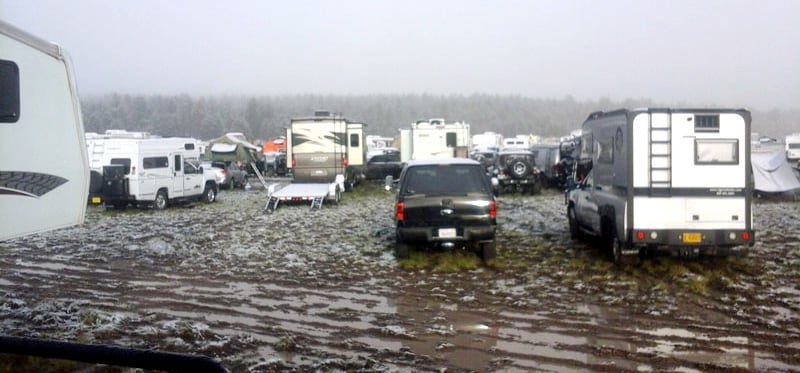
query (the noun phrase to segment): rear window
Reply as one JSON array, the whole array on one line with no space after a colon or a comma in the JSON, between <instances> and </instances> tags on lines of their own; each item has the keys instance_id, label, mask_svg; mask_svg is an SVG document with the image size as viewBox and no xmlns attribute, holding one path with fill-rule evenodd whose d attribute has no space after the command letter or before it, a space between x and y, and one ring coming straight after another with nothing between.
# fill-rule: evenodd
<instances>
[{"instance_id":1,"label":"rear window","mask_svg":"<svg viewBox=\"0 0 800 373\"><path fill-rule=\"evenodd\" d=\"M738 154L738 140L734 139L695 139L695 163L699 165L704 164L726 164L730 165L739 163Z\"/></svg>"},{"instance_id":2,"label":"rear window","mask_svg":"<svg viewBox=\"0 0 800 373\"><path fill-rule=\"evenodd\" d=\"M113 165L120 165L124 166L125 170L124 174L130 174L130 172L131 160L127 158L114 158L110 160L110 164Z\"/></svg>"},{"instance_id":3,"label":"rear window","mask_svg":"<svg viewBox=\"0 0 800 373\"><path fill-rule=\"evenodd\" d=\"M489 193L489 188L486 177L482 168L478 165L431 165L427 166L416 166L408 168L406 172L404 186L401 193L406 195L415 194L438 195L463 195L471 193Z\"/></svg>"}]
</instances>

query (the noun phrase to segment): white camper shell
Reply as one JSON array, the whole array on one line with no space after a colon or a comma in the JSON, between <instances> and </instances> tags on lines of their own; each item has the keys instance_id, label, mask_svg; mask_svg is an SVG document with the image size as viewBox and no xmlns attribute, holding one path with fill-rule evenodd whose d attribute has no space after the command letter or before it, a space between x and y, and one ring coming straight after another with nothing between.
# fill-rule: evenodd
<instances>
[{"instance_id":1,"label":"white camper shell","mask_svg":"<svg viewBox=\"0 0 800 373\"><path fill-rule=\"evenodd\" d=\"M157 209L164 209L171 201L194 200L202 200L209 203L215 201L219 189L215 178L211 170L204 170L196 164L199 156L198 140L190 138L112 138L103 140L102 165L102 188L98 196L92 197L92 203L102 203L122 209L129 204L148 204Z\"/></svg>"},{"instance_id":2,"label":"white camper shell","mask_svg":"<svg viewBox=\"0 0 800 373\"><path fill-rule=\"evenodd\" d=\"M400 130L401 146L401 161L406 162L413 160L432 158L450 158L454 157L467 158L471 149L472 139L470 133L470 124L463 122L446 122L445 119L439 119L420 120L411 124L410 128Z\"/></svg>"},{"instance_id":3,"label":"white camper shell","mask_svg":"<svg viewBox=\"0 0 800 373\"><path fill-rule=\"evenodd\" d=\"M0 240L12 238L82 223L84 219L89 182L89 175L80 107L71 61L65 51L57 45L45 41L0 20L0 126ZM58 149L57 154L47 151L32 151L32 147L42 149Z\"/></svg>"},{"instance_id":4,"label":"white camper shell","mask_svg":"<svg viewBox=\"0 0 800 373\"><path fill-rule=\"evenodd\" d=\"M291 119L290 125L286 130L288 166L292 174L291 184L277 183L267 186L268 201L264 209L270 213L274 211L280 202L301 202L310 201L312 209L321 208L324 200L339 203L342 191L351 191L354 186L365 179L366 156L367 146L365 139L365 124L351 121L339 115L326 111L316 111L312 117L300 117Z\"/></svg>"},{"instance_id":5,"label":"white camper shell","mask_svg":"<svg viewBox=\"0 0 800 373\"><path fill-rule=\"evenodd\" d=\"M751 206L753 181L750 159L750 113L742 109L639 109L593 113L583 124L580 155L574 176L582 182L568 193L568 216L572 236L578 236L584 233L600 237L611 243L615 260L620 261L624 255L639 254L642 249L663 249L683 255L741 253L754 243Z\"/></svg>"},{"instance_id":6,"label":"white camper shell","mask_svg":"<svg viewBox=\"0 0 800 373\"><path fill-rule=\"evenodd\" d=\"M796 162L800 161L800 134L793 134L785 137L785 149L786 157L789 162Z\"/></svg>"}]
</instances>

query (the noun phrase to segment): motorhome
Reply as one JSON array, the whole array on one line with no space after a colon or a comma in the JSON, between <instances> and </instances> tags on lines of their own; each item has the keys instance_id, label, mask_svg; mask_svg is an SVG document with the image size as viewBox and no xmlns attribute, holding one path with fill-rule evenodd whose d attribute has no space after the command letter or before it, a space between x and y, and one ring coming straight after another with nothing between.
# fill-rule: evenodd
<instances>
[{"instance_id":1,"label":"motorhome","mask_svg":"<svg viewBox=\"0 0 800 373\"><path fill-rule=\"evenodd\" d=\"M800 161L800 133L789 135L785 137L785 149L786 157L789 162L796 162Z\"/></svg>"},{"instance_id":2,"label":"motorhome","mask_svg":"<svg viewBox=\"0 0 800 373\"><path fill-rule=\"evenodd\" d=\"M400 130L401 156L401 161L406 162L417 159L434 158L449 158L453 157L468 158L471 147L470 124L463 122L447 122L443 119L420 120L411 124L410 128Z\"/></svg>"},{"instance_id":3,"label":"motorhome","mask_svg":"<svg viewBox=\"0 0 800 373\"><path fill-rule=\"evenodd\" d=\"M587 234L609 244L616 262L637 257L644 250L663 250L682 255L745 253L755 243L751 208L753 181L750 158L750 113L743 109L625 109L609 112L595 112L583 124L581 143L576 170L580 183L568 192L567 214L571 236L578 237Z\"/></svg>"},{"instance_id":4,"label":"motorhome","mask_svg":"<svg viewBox=\"0 0 800 373\"><path fill-rule=\"evenodd\" d=\"M320 208L324 199L338 203L342 192L351 191L353 186L364 180L366 171L366 159L365 124L351 121L340 115L326 111L316 111L313 116L292 118L286 132L288 166L292 175L291 184L277 183L268 186L268 201L265 209L269 212L274 211L280 201L310 201L312 208Z\"/></svg>"},{"instance_id":5,"label":"motorhome","mask_svg":"<svg viewBox=\"0 0 800 373\"><path fill-rule=\"evenodd\" d=\"M203 200L207 202L214 202L219 189L214 175L208 170L204 170L197 165L199 154L196 139L188 138L110 138L102 141L102 187L99 193L91 198L91 203L102 203L119 208L123 208L130 204L138 205L142 204L151 205L156 209L163 209L171 202L185 200Z\"/></svg>"},{"instance_id":6,"label":"motorhome","mask_svg":"<svg viewBox=\"0 0 800 373\"><path fill-rule=\"evenodd\" d=\"M80 105L70 58L61 47L43 40L0 20L0 123L0 240L12 238L83 223L89 183L89 175ZM46 151L32 151L32 147L44 149L58 149L57 155Z\"/></svg>"}]
</instances>

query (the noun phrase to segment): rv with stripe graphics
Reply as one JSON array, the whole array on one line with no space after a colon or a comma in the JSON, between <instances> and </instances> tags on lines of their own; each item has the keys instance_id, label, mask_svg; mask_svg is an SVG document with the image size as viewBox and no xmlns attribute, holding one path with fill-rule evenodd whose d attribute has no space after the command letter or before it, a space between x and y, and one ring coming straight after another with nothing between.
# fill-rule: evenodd
<instances>
[{"instance_id":1,"label":"rv with stripe graphics","mask_svg":"<svg viewBox=\"0 0 800 373\"><path fill-rule=\"evenodd\" d=\"M750 112L743 109L655 109L651 108L592 113L583 124L580 148L566 200L570 233L573 238L589 238L608 246L615 262L638 260L639 256L649 250L665 251L678 255L692 256L702 254L744 255L755 242L751 207L753 191L753 179L750 161Z\"/></svg>"}]
</instances>

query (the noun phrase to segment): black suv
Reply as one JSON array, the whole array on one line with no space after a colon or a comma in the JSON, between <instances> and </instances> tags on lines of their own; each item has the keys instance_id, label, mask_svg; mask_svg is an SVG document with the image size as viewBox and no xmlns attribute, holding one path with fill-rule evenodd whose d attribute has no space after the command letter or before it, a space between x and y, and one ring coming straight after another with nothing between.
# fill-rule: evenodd
<instances>
[{"instance_id":1,"label":"black suv","mask_svg":"<svg viewBox=\"0 0 800 373\"><path fill-rule=\"evenodd\" d=\"M527 192L531 194L536 194L540 192L543 183L541 171L536 167L535 154L528 150L507 150L499 153L495 169L501 192Z\"/></svg>"},{"instance_id":2,"label":"black suv","mask_svg":"<svg viewBox=\"0 0 800 373\"><path fill-rule=\"evenodd\" d=\"M396 254L398 258L408 258L410 249L414 245L432 245L444 247L468 246L478 250L483 260L495 257L496 203L491 184L479 162L470 159L450 158L412 161L405 166L398 181L394 216L396 225ZM387 189L392 186L392 177L387 177Z\"/></svg>"}]
</instances>

